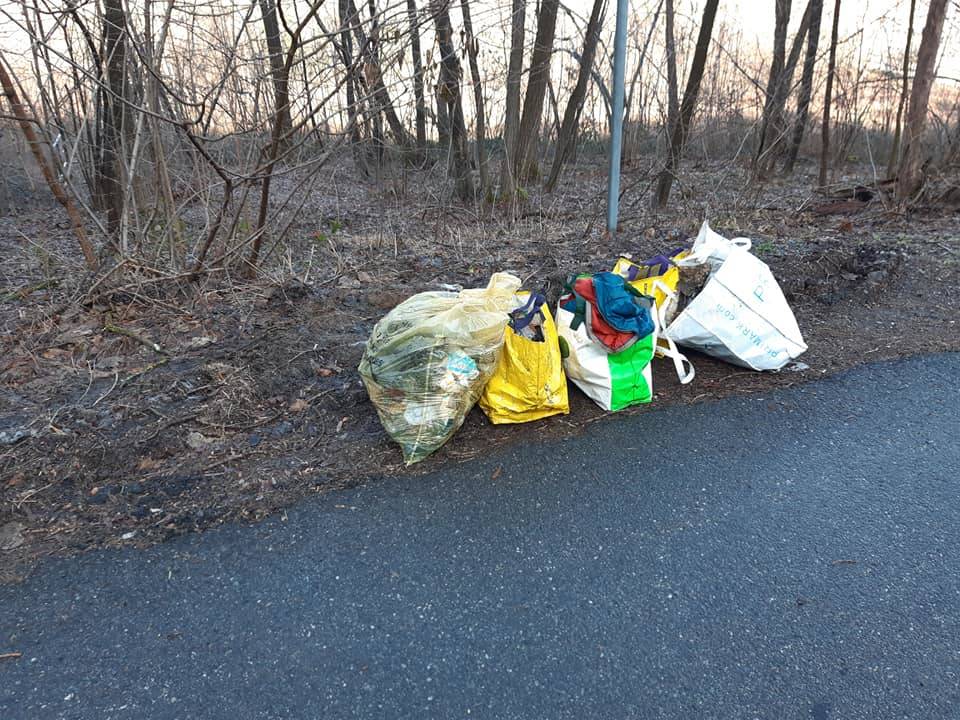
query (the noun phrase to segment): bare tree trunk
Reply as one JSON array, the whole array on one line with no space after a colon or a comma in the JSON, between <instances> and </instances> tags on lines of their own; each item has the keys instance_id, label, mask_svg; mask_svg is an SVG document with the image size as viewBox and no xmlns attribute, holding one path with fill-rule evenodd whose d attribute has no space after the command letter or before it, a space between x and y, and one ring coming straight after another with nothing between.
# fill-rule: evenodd
<instances>
[{"instance_id":1,"label":"bare tree trunk","mask_svg":"<svg viewBox=\"0 0 960 720\"><path fill-rule=\"evenodd\" d=\"M603 113L609 128L609 121L612 114L612 97L604 79L594 66L590 73L593 84L603 100L605 113ZM582 58L579 53L572 49L564 49L578 64L582 62ZM626 102L625 104L625 120L626 118Z\"/></svg>"},{"instance_id":2,"label":"bare tree trunk","mask_svg":"<svg viewBox=\"0 0 960 720\"><path fill-rule=\"evenodd\" d=\"M774 44L765 96L765 100L756 150L753 161L755 177L762 178L763 172L761 161L768 142L779 88L785 68L786 44L786 38L791 9L791 0L775 0L775 15Z\"/></svg>"},{"instance_id":3,"label":"bare tree trunk","mask_svg":"<svg viewBox=\"0 0 960 720\"><path fill-rule=\"evenodd\" d=\"M784 141L788 133L786 114L786 103L790 92L793 88L793 78L804 40L808 34L815 4L821 0L808 0L801 22L795 35L785 64L775 86L769 121L764 121L764 133L767 139L758 158L757 175L760 180L768 177L777 158L781 154Z\"/></svg>"},{"instance_id":4,"label":"bare tree trunk","mask_svg":"<svg viewBox=\"0 0 960 720\"><path fill-rule=\"evenodd\" d=\"M632 119L633 100L636 87L645 63L646 56L649 46L657 25L664 2L664 0L659 0L655 10L643 45L630 84L625 103L624 128L628 127ZM642 108L643 91L641 86L641 106ZM641 124L643 121L643 117L641 112Z\"/></svg>"},{"instance_id":5,"label":"bare tree trunk","mask_svg":"<svg viewBox=\"0 0 960 720\"><path fill-rule=\"evenodd\" d=\"M547 83L547 98L549 101L549 106L550 112L553 118L553 122L552 133L556 135L558 140L561 123L557 96L552 79L548 74ZM548 143L551 135L551 131L546 129L544 137Z\"/></svg>"},{"instance_id":6,"label":"bare tree trunk","mask_svg":"<svg viewBox=\"0 0 960 720\"><path fill-rule=\"evenodd\" d=\"M368 7L371 18L371 31L368 44L369 50L367 71L376 77L367 79L367 84L373 88L377 104L385 117L397 144L403 148L409 149L415 144L409 133L397 114L388 90L383 80L380 58L380 25L375 0L369 0Z\"/></svg>"},{"instance_id":7,"label":"bare tree trunk","mask_svg":"<svg viewBox=\"0 0 960 720\"><path fill-rule=\"evenodd\" d=\"M438 142L445 155L449 157L451 135L450 120L449 113L446 101L443 99L439 83L434 92L436 104L436 123L438 138ZM449 172L450 163L449 160L447 163Z\"/></svg>"},{"instance_id":8,"label":"bare tree trunk","mask_svg":"<svg viewBox=\"0 0 960 720\"><path fill-rule=\"evenodd\" d=\"M416 145L421 161L425 158L426 150L426 118L424 94L423 72L420 42L420 34L418 25L416 0L407 0L407 5L411 43L411 50L414 73L413 79L415 100L416 128Z\"/></svg>"},{"instance_id":9,"label":"bare tree trunk","mask_svg":"<svg viewBox=\"0 0 960 720\"><path fill-rule=\"evenodd\" d=\"M95 271L99 266L93 247L87 235L83 221L72 199L57 180L33 127L33 122L39 122L28 114L18 95L12 78L7 72L5 59L0 53L0 84L14 115L52 193L57 201L64 207L89 269Z\"/></svg>"},{"instance_id":10,"label":"bare tree trunk","mask_svg":"<svg viewBox=\"0 0 960 720\"><path fill-rule=\"evenodd\" d=\"M286 144L289 140L291 124L288 98L289 94L289 78L284 68L284 54L282 44L275 0L259 0L259 5L266 38L274 92L274 108L281 131L282 144Z\"/></svg>"},{"instance_id":11,"label":"bare tree trunk","mask_svg":"<svg viewBox=\"0 0 960 720\"><path fill-rule=\"evenodd\" d=\"M565 162L573 153L576 144L580 119L592 71L606 4L606 0L594 0L593 6L584 37L584 46L578 73L577 83L567 104L558 135L557 147L550 174L545 186L548 193L553 191Z\"/></svg>"},{"instance_id":12,"label":"bare tree trunk","mask_svg":"<svg viewBox=\"0 0 960 720\"><path fill-rule=\"evenodd\" d=\"M675 16L673 0L666 0L665 17L665 31L668 90L667 137L671 137L679 116L679 96L676 61L676 55L674 25Z\"/></svg>"},{"instance_id":13,"label":"bare tree trunk","mask_svg":"<svg viewBox=\"0 0 960 720\"><path fill-rule=\"evenodd\" d=\"M892 177L898 164L902 127L902 121L909 90L909 73L911 48L916 4L916 0L911 0L909 13L908 28L904 53L902 76L902 86L896 115L894 137L888 164L887 176Z\"/></svg>"},{"instance_id":14,"label":"bare tree trunk","mask_svg":"<svg viewBox=\"0 0 960 720\"><path fill-rule=\"evenodd\" d=\"M835 0L834 12L831 36L823 113L821 155L818 182L820 186L827 185L830 147L830 119L833 83L835 74L836 58L836 51L838 39L838 28L841 0Z\"/></svg>"},{"instance_id":15,"label":"bare tree trunk","mask_svg":"<svg viewBox=\"0 0 960 720\"><path fill-rule=\"evenodd\" d=\"M346 73L345 87L347 107L348 128L355 166L360 174L365 177L369 177L370 172L364 147L357 96L361 84L355 61L353 50L353 36L351 32L351 24L356 22L356 16L350 13L351 3L347 0L338 0L338 10L340 18L340 40L339 51Z\"/></svg>"},{"instance_id":16,"label":"bare tree trunk","mask_svg":"<svg viewBox=\"0 0 960 720\"><path fill-rule=\"evenodd\" d=\"M947 9L947 0L931 0L924 29L921 36L914 79L904 129L904 144L898 172L897 193L899 200L905 201L916 195L923 185L921 146L926 120L929 99L936 72L936 61Z\"/></svg>"},{"instance_id":17,"label":"bare tree trunk","mask_svg":"<svg viewBox=\"0 0 960 720\"><path fill-rule=\"evenodd\" d=\"M520 95L524 45L526 0L513 0L511 22L511 47L508 64L504 129L504 158L502 162L499 194L501 198L508 198L513 207L516 197L516 180L514 160L516 156L520 117Z\"/></svg>"},{"instance_id":18,"label":"bare tree trunk","mask_svg":"<svg viewBox=\"0 0 960 720\"><path fill-rule=\"evenodd\" d=\"M104 112L104 132L101 169L103 196L106 202L107 216L107 229L113 242L117 241L124 209L123 186L121 176L122 142L125 111L124 105L125 93L124 77L126 58L126 20L122 0L104 0L103 34L104 38L104 57L108 90Z\"/></svg>"},{"instance_id":19,"label":"bare tree trunk","mask_svg":"<svg viewBox=\"0 0 960 720\"><path fill-rule=\"evenodd\" d=\"M469 0L461 0L461 7L465 36L464 40L467 46L467 52L471 73L476 114L476 156L480 179L480 194L485 197L489 188L487 151L485 145L485 118L484 103L480 72L478 62L479 43L474 35L469 5Z\"/></svg>"},{"instance_id":20,"label":"bare tree trunk","mask_svg":"<svg viewBox=\"0 0 960 720\"><path fill-rule=\"evenodd\" d=\"M440 77L440 96L447 106L451 129L451 155L456 195L463 200L474 199L475 194L471 171L467 136L461 100L461 68L452 40L452 29L450 21L447 0L431 0L431 9L434 15L437 29L437 41L441 56Z\"/></svg>"},{"instance_id":21,"label":"bare tree trunk","mask_svg":"<svg viewBox=\"0 0 960 720\"><path fill-rule=\"evenodd\" d=\"M363 72L368 90L372 89L373 93L371 100L373 108L373 135L377 174L377 182L381 180L385 150L385 145L383 127L383 118L389 105L389 99L385 104L378 87L382 84L379 57L379 26L375 0L369 0L368 7L371 20L370 33L362 39L360 46L366 61L363 68ZM357 23L356 30L362 34L362 26L359 12L355 11ZM397 138L401 143L403 138Z\"/></svg>"},{"instance_id":22,"label":"bare tree trunk","mask_svg":"<svg viewBox=\"0 0 960 720\"><path fill-rule=\"evenodd\" d=\"M306 106L307 117L311 126L313 139L317 147L322 149L325 145L325 138L317 116L324 108L326 100L322 100L319 108L314 107L313 89L311 79L308 73L310 58L305 54L298 64L302 80L303 96ZM298 3L293 5L295 22L300 25L300 15ZM330 37L330 42L335 45L336 37Z\"/></svg>"},{"instance_id":23,"label":"bare tree trunk","mask_svg":"<svg viewBox=\"0 0 960 720\"><path fill-rule=\"evenodd\" d=\"M680 109L678 121L672 132L665 165L658 178L656 198L656 207L662 208L666 205L687 137L697 102L719 0L706 0L694 54Z\"/></svg>"},{"instance_id":24,"label":"bare tree trunk","mask_svg":"<svg viewBox=\"0 0 960 720\"><path fill-rule=\"evenodd\" d=\"M284 94L281 98L282 102L274 116L271 141L265 152L267 161L263 170L263 175L256 227L247 264L248 274L253 275L259 262L260 251L266 232L266 223L269 207L270 191L274 169L280 154L280 145L284 137L281 122L284 110L289 114L289 97ZM305 17L296 27L291 34L283 65L283 75L288 78L296 54L300 49L303 30L311 21L325 0L313 0ZM217 223L221 222L228 205L233 186L231 181L225 178L224 200Z\"/></svg>"},{"instance_id":25,"label":"bare tree trunk","mask_svg":"<svg viewBox=\"0 0 960 720\"><path fill-rule=\"evenodd\" d=\"M159 192L156 205L163 208L168 222L165 231L170 237L169 245L170 263L175 270L181 267L181 255L185 247L176 212L176 207L158 120L161 111L160 96L160 83L156 75L156 69L162 58L175 0L168 0L161 30L155 48L153 40L151 1L146 0L144 6L145 63L151 71L146 74L147 103L153 116L146 118L149 125L153 158L156 172L156 181Z\"/></svg>"},{"instance_id":26,"label":"bare tree trunk","mask_svg":"<svg viewBox=\"0 0 960 720\"><path fill-rule=\"evenodd\" d=\"M537 176L538 161L536 157L543 105L550 67L559 0L542 0L539 13L537 32L531 62L530 73L520 122L514 166L515 177L528 178Z\"/></svg>"},{"instance_id":27,"label":"bare tree trunk","mask_svg":"<svg viewBox=\"0 0 960 720\"><path fill-rule=\"evenodd\" d=\"M90 94L94 110L92 122L82 124L84 140L89 149L86 154L89 159L82 164L82 172L91 196L92 206L99 211L104 211L106 207L100 171L103 135L101 131L105 104L105 84L103 80L105 69L105 64L92 34L75 7L68 7L64 10L73 21L80 33L93 63L97 69L97 82ZM82 117L78 107L85 103L85 93L81 92L76 100L69 95L70 110L74 118ZM83 88L83 82L76 66L71 69L74 87ZM73 55L69 33L65 35L68 52Z\"/></svg>"},{"instance_id":28,"label":"bare tree trunk","mask_svg":"<svg viewBox=\"0 0 960 720\"><path fill-rule=\"evenodd\" d=\"M783 172L788 175L793 172L807 122L812 91L813 79L822 18L823 0L810 0L811 9L810 26L807 35L807 47L802 72L801 81L797 103L797 114L793 134L784 167Z\"/></svg>"},{"instance_id":29,"label":"bare tree trunk","mask_svg":"<svg viewBox=\"0 0 960 720\"><path fill-rule=\"evenodd\" d=\"M371 16L371 30L369 36L363 31L360 15L353 0L341 1L341 10L342 22L348 22L356 37L360 56L364 59L363 71L357 74L357 87L365 89L368 101L369 114L373 122L374 130L374 142L378 158L383 155L383 119L385 117L397 144L404 148L412 147L414 142L396 112L390 95L383 81L379 55L380 32L377 9L373 0L368 3L368 9Z\"/></svg>"}]
</instances>

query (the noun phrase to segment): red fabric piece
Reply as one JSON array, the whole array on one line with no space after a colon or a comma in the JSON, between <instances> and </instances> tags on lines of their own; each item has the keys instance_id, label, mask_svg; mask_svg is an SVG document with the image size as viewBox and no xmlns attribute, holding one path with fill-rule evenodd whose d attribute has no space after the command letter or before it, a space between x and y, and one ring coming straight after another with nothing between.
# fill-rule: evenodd
<instances>
[{"instance_id":1,"label":"red fabric piece","mask_svg":"<svg viewBox=\"0 0 960 720\"><path fill-rule=\"evenodd\" d=\"M588 309L585 311L590 313L590 327L595 339L613 352L617 352L635 337L633 333L618 331L609 324L597 310L592 277L575 279L574 286L574 291L587 301Z\"/></svg>"}]
</instances>

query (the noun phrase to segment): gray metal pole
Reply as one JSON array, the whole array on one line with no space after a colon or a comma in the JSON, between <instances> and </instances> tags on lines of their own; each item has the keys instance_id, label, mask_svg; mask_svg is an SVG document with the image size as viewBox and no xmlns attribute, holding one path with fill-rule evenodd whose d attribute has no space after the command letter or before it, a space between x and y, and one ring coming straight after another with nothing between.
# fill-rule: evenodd
<instances>
[{"instance_id":1,"label":"gray metal pole","mask_svg":"<svg viewBox=\"0 0 960 720\"><path fill-rule=\"evenodd\" d=\"M607 229L612 235L617 229L618 214L624 109L625 81L626 34L628 9L628 0L617 0L617 7L614 54L613 100L607 194Z\"/></svg>"}]
</instances>

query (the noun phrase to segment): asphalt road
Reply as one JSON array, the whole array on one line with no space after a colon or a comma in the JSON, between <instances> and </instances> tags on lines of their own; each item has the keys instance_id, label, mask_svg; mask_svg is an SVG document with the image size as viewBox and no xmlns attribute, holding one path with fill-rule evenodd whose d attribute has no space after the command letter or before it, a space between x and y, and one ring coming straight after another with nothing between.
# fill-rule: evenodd
<instances>
[{"instance_id":1,"label":"asphalt road","mask_svg":"<svg viewBox=\"0 0 960 720\"><path fill-rule=\"evenodd\" d=\"M459 718L746 718L957 718L960 714L960 354L877 365L771 395L674 408L597 423L580 439L516 446L479 462L447 468L428 477L391 479L324 496L260 525L224 528L150 549L101 552L47 564L24 585L0 588L0 652L20 651L22 659L0 661L0 719L36 719Z\"/></svg>"}]
</instances>

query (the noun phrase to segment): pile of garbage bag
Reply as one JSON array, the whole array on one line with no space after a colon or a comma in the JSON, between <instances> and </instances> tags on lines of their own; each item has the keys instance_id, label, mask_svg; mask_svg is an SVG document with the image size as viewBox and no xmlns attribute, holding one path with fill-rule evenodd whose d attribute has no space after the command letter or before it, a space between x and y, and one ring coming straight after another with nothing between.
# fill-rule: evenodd
<instances>
[{"instance_id":1,"label":"pile of garbage bag","mask_svg":"<svg viewBox=\"0 0 960 720\"><path fill-rule=\"evenodd\" d=\"M679 345L689 347L731 363L756 370L778 370L807 350L794 315L768 266L750 252L751 240L744 238L727 239L714 232L705 221L689 254L677 260L679 268L705 266L709 273L706 283L697 295L667 327L665 335Z\"/></svg>"},{"instance_id":2,"label":"pile of garbage bag","mask_svg":"<svg viewBox=\"0 0 960 720\"><path fill-rule=\"evenodd\" d=\"M422 460L446 442L461 425L496 369L510 312L516 308L520 279L506 273L493 274L486 289L469 289L458 292L442 291L419 293L402 302L377 323L366 346L358 371L386 431L400 446L407 464Z\"/></svg>"},{"instance_id":3,"label":"pile of garbage bag","mask_svg":"<svg viewBox=\"0 0 960 720\"><path fill-rule=\"evenodd\" d=\"M632 405L651 402L653 394L650 364L656 348L656 331L654 298L642 294L619 275L609 272L602 272L591 275L578 275L567 283L567 294L561 296L557 310L560 333L568 349L564 364L568 377L589 397L607 411L616 411Z\"/></svg>"},{"instance_id":4,"label":"pile of garbage bag","mask_svg":"<svg viewBox=\"0 0 960 720\"><path fill-rule=\"evenodd\" d=\"M479 401L481 408L493 424L522 423L569 412L568 392L556 326L542 294L526 293L519 296L525 304L512 312L504 334L504 341L498 364Z\"/></svg>"},{"instance_id":5,"label":"pile of garbage bag","mask_svg":"<svg viewBox=\"0 0 960 720\"><path fill-rule=\"evenodd\" d=\"M652 363L655 357L671 360L680 383L689 383L696 377L693 364L680 348L690 349L755 370L778 370L807 350L793 314L768 266L750 252L749 238L724 239L704 222L693 244L641 262L621 256L609 271L571 275L557 304L555 322L542 293L520 291L521 280L507 273L494 273L486 288L419 293L407 299L376 323L358 369L387 434L400 445L406 464L419 462L443 445L457 431L476 402L492 423L522 423L569 412L567 378L608 412L653 400Z\"/></svg>"}]
</instances>

